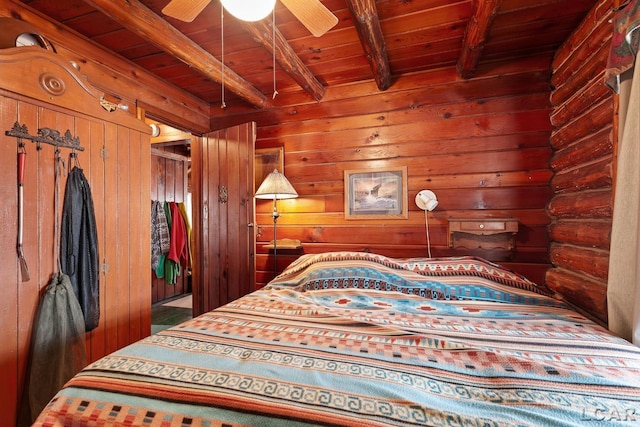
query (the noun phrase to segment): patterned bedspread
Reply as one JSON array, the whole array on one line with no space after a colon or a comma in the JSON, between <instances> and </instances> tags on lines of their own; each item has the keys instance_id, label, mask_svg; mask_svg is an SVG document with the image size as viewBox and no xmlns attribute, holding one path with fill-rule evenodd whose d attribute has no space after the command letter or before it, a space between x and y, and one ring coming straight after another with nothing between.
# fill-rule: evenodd
<instances>
[{"instance_id":1,"label":"patterned bedspread","mask_svg":"<svg viewBox=\"0 0 640 427\"><path fill-rule=\"evenodd\" d=\"M182 324L149 337L92 363L61 390L38 418L36 426L128 425L147 426L270 426L342 425L367 426L581 426L640 425L640 350L579 315L551 296L548 290L498 266L477 258L420 259L400 260L362 253L331 253L303 256L265 288Z\"/></svg>"}]
</instances>

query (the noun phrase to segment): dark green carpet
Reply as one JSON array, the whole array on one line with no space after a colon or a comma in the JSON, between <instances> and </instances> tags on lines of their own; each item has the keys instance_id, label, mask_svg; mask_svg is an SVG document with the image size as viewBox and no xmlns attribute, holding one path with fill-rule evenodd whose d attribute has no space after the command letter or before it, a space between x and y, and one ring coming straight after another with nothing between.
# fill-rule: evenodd
<instances>
[{"instance_id":1,"label":"dark green carpet","mask_svg":"<svg viewBox=\"0 0 640 427\"><path fill-rule=\"evenodd\" d=\"M192 318L192 309L167 306L161 304L157 304L152 307L151 318L151 328L152 326L151 334L156 333L169 327L183 322Z\"/></svg>"}]
</instances>

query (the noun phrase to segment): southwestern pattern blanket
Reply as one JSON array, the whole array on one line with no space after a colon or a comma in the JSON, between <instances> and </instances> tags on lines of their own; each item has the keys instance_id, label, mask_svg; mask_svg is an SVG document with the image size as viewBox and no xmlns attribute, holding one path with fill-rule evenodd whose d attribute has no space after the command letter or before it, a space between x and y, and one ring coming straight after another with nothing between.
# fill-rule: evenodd
<instances>
[{"instance_id":1,"label":"southwestern pattern blanket","mask_svg":"<svg viewBox=\"0 0 640 427\"><path fill-rule=\"evenodd\" d=\"M499 266L477 258L393 259L374 254L342 252L303 256L266 287L219 308L122 349L87 366L54 397L35 423L40 426L85 425L198 426L300 426L319 425L384 426L388 425L531 426L635 425L640 422L640 350L568 308L545 288Z\"/></svg>"}]
</instances>

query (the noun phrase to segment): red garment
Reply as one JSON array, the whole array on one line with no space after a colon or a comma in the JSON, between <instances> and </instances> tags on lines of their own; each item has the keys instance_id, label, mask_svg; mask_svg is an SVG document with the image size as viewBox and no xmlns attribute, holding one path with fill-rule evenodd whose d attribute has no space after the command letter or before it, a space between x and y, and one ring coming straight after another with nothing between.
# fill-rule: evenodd
<instances>
[{"instance_id":1,"label":"red garment","mask_svg":"<svg viewBox=\"0 0 640 427\"><path fill-rule=\"evenodd\" d=\"M188 236L185 221L176 202L169 202L169 205L172 219L171 230L170 248L168 258L173 261L180 264L183 268L187 268L189 264L189 259Z\"/></svg>"}]
</instances>

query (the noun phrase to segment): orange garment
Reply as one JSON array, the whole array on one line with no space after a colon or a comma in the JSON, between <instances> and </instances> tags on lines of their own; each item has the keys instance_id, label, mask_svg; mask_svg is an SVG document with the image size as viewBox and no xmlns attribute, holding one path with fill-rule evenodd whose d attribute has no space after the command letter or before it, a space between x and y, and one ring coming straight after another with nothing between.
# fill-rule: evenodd
<instances>
[{"instance_id":1,"label":"orange garment","mask_svg":"<svg viewBox=\"0 0 640 427\"><path fill-rule=\"evenodd\" d=\"M171 239L170 248L168 256L169 259L179 264L184 268L187 268L189 264L189 249L187 228L183 217L177 203L173 202L169 202L169 205L172 219L171 230Z\"/></svg>"}]
</instances>

